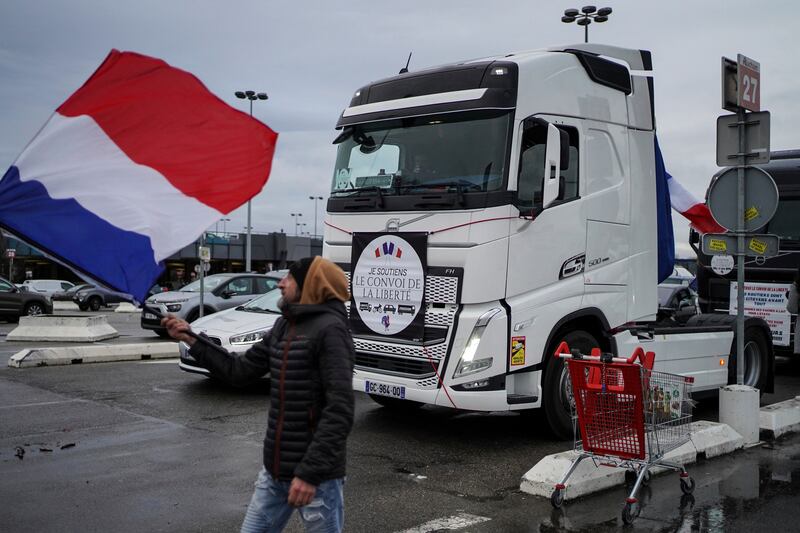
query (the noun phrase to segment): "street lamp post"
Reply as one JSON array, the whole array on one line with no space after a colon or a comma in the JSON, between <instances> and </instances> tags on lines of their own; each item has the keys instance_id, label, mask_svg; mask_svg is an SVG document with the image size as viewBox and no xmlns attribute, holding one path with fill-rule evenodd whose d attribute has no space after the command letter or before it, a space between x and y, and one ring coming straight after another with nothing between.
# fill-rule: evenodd
<instances>
[{"instance_id":1,"label":"street lamp post","mask_svg":"<svg viewBox=\"0 0 800 533\"><path fill-rule=\"evenodd\" d=\"M299 217L301 217L303 213L291 213L290 215L295 218L294 219L295 231L295 236L299 235L298 234Z\"/></svg>"},{"instance_id":2,"label":"street lamp post","mask_svg":"<svg viewBox=\"0 0 800 533\"><path fill-rule=\"evenodd\" d=\"M608 7L598 9L594 6L590 5L581 8L580 12L576 9L566 9L562 18L562 22L567 23L575 22L580 26L584 26L585 32L585 43L588 43L588 27L592 22L601 23L606 22L609 16L612 12L612 8Z\"/></svg>"},{"instance_id":3,"label":"street lamp post","mask_svg":"<svg viewBox=\"0 0 800 533\"><path fill-rule=\"evenodd\" d=\"M324 198L321 196L309 196L309 199L313 200L315 204L314 211L314 238L318 237L317 236L317 204L318 200L322 200Z\"/></svg>"},{"instance_id":4,"label":"street lamp post","mask_svg":"<svg viewBox=\"0 0 800 533\"><path fill-rule=\"evenodd\" d=\"M226 230L226 223L232 219L228 218L222 218L221 220L223 224L223 234L226 235L227 235Z\"/></svg>"},{"instance_id":5,"label":"street lamp post","mask_svg":"<svg viewBox=\"0 0 800 533\"><path fill-rule=\"evenodd\" d=\"M252 249L251 242L251 232L252 228L251 219L251 200L248 200L247 205L247 218L246 251L246 271L251 272ZM253 101L258 100L267 100L268 96L265 92L257 93L251 90L245 91L236 91L235 95L237 98L249 100L249 113L252 119L253 113Z\"/></svg>"}]
</instances>

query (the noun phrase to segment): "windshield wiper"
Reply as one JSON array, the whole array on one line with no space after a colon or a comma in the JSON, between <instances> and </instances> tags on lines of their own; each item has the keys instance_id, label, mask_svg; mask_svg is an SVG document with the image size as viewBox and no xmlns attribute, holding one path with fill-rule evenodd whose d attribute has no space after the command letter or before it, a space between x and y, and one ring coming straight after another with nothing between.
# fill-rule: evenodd
<instances>
[{"instance_id":1,"label":"windshield wiper","mask_svg":"<svg viewBox=\"0 0 800 533\"><path fill-rule=\"evenodd\" d=\"M384 204L383 192L383 188L376 186L368 186L366 187L358 188L346 191L359 194L363 192L375 192L377 197L376 200L376 206L382 208ZM338 191L332 191L335 192L340 192Z\"/></svg>"}]
</instances>

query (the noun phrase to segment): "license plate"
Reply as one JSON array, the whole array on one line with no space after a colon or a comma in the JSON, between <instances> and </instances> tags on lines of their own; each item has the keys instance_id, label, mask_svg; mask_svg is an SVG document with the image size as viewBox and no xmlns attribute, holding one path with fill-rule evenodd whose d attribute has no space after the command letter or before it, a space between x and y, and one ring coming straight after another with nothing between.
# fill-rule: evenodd
<instances>
[{"instance_id":1,"label":"license plate","mask_svg":"<svg viewBox=\"0 0 800 533\"><path fill-rule=\"evenodd\" d=\"M395 398L401 399L405 399L405 387L403 386L387 384L370 381L365 381L365 392L369 394L373 394Z\"/></svg>"},{"instance_id":2,"label":"license plate","mask_svg":"<svg viewBox=\"0 0 800 533\"><path fill-rule=\"evenodd\" d=\"M145 319L152 320L157 320L158 318L157 316L151 313L145 313L144 316Z\"/></svg>"}]
</instances>

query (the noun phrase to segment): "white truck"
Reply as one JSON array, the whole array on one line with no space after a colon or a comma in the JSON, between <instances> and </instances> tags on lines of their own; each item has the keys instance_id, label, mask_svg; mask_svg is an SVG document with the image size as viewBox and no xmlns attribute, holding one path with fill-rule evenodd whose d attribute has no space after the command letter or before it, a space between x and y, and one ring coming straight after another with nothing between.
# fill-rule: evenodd
<instances>
[{"instance_id":1,"label":"white truck","mask_svg":"<svg viewBox=\"0 0 800 533\"><path fill-rule=\"evenodd\" d=\"M409 408L427 404L482 411L543 409L556 436L571 436L570 385L562 361L551 355L561 340L587 353L593 347L627 357L637 346L656 353L656 369L694 376L694 392L715 391L735 377L733 316L696 314L687 320L659 314L657 291L659 202L652 72L649 52L592 44L583 44L470 61L399 75L359 88L338 121L337 158L327 210L323 255L343 267L350 277L353 296L349 310L357 355L353 385L387 407ZM768 391L772 385L773 355L768 326L760 319L748 319L746 331L746 383Z\"/></svg>"}]
</instances>

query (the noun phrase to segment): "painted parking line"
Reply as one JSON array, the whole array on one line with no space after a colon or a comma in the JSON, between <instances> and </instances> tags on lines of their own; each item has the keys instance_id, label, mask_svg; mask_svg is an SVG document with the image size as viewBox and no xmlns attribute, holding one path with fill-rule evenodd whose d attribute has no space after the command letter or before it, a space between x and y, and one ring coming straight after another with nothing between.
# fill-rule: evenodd
<instances>
[{"instance_id":1,"label":"painted parking line","mask_svg":"<svg viewBox=\"0 0 800 533\"><path fill-rule=\"evenodd\" d=\"M474 515L467 513L461 513L448 517L433 520L412 528L404 530L397 533L428 533L436 531L451 530L456 530L465 528L469 526L491 520L491 518Z\"/></svg>"}]
</instances>

